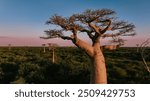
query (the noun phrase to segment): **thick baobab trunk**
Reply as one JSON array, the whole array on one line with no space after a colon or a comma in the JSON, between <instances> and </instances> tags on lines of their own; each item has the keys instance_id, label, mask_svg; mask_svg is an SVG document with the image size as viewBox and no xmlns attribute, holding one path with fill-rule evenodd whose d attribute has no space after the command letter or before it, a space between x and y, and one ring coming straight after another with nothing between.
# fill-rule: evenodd
<instances>
[{"instance_id":1,"label":"thick baobab trunk","mask_svg":"<svg viewBox=\"0 0 150 101\"><path fill-rule=\"evenodd\" d=\"M85 51L87 54L88 55L91 57L93 56L93 47L83 41L83 40L78 39L74 42L73 42L75 45Z\"/></svg>"},{"instance_id":2,"label":"thick baobab trunk","mask_svg":"<svg viewBox=\"0 0 150 101\"><path fill-rule=\"evenodd\" d=\"M100 50L100 46L99 42L95 43L93 46L94 54L92 58L91 59L93 66L91 73L91 83L98 84L106 84L107 82L107 77L106 68L105 61L102 51Z\"/></svg>"},{"instance_id":3,"label":"thick baobab trunk","mask_svg":"<svg viewBox=\"0 0 150 101\"><path fill-rule=\"evenodd\" d=\"M93 46L88 45L88 44L83 41L78 39L78 41L76 41L75 45L81 48L82 49L90 56L92 64L91 69L91 79L90 83L99 84L106 84L107 82L107 76L106 69L105 60L102 52L100 48L100 43L98 42L94 43Z\"/></svg>"}]
</instances>

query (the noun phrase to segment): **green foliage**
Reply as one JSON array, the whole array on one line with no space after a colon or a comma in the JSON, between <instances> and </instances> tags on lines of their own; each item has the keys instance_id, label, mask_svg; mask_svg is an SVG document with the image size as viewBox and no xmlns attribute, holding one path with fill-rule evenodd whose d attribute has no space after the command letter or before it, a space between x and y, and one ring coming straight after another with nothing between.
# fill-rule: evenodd
<instances>
[{"instance_id":1,"label":"green foliage","mask_svg":"<svg viewBox=\"0 0 150 101\"><path fill-rule=\"evenodd\" d=\"M73 84L71 83L77 84L82 83L80 84L89 83L90 73L90 60L88 56L81 50L77 48L71 47L60 47L55 49L55 64L52 63L52 53L51 49L50 52L46 47L46 52L44 53L42 47L13 47L10 52L7 48L0 47L0 83L33 83L38 84L36 83L45 84ZM142 62L142 60L139 53L137 53L135 48L120 48L119 50L113 51L105 51L104 54L106 58L106 62L108 78L108 82L111 83L124 83L122 84L129 83L150 83L150 74L146 71ZM150 64L150 57L147 57L148 64Z\"/></svg>"},{"instance_id":2,"label":"green foliage","mask_svg":"<svg viewBox=\"0 0 150 101\"><path fill-rule=\"evenodd\" d=\"M0 66L1 70L0 68L1 73L0 74L1 74L0 77L1 75L0 80L1 78L0 83L6 82L4 83L8 83L13 80L14 80L15 77L17 73L18 68L16 63L12 62L4 62L0 64Z\"/></svg>"}]
</instances>

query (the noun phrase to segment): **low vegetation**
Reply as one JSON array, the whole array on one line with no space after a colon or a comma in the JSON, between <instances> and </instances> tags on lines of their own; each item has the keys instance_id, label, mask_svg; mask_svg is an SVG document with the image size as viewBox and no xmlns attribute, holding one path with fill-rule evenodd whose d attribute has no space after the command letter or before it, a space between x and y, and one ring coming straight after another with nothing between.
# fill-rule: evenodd
<instances>
[{"instance_id":1,"label":"low vegetation","mask_svg":"<svg viewBox=\"0 0 150 101\"><path fill-rule=\"evenodd\" d=\"M90 73L90 61L87 55L79 49L74 47L61 47L55 48L55 63L52 63L52 50L48 50L48 48L46 48L46 52L43 52L43 47L12 47L10 51L7 47L0 47L0 83L6 84L9 83L26 83L33 84L31 83L40 84L85 84L89 83ZM112 51L104 51L104 55L106 58L106 63L108 79L108 83L119 84L123 84L130 83L128 84L139 83L137 84L146 83L150 83L150 75L144 67L140 53L136 52L136 48L120 48L120 49ZM150 64L150 57L148 57L147 60L148 64Z\"/></svg>"}]
</instances>

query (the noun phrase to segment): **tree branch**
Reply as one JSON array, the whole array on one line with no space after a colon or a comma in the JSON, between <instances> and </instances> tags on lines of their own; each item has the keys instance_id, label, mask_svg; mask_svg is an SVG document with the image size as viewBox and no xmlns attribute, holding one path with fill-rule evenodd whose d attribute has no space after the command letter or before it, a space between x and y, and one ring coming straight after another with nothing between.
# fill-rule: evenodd
<instances>
[{"instance_id":1,"label":"tree branch","mask_svg":"<svg viewBox=\"0 0 150 101\"><path fill-rule=\"evenodd\" d=\"M78 39L74 42L73 43L78 47L85 51L88 56L93 57L94 53L93 52L93 47L82 40L81 40L77 38Z\"/></svg>"},{"instance_id":2,"label":"tree branch","mask_svg":"<svg viewBox=\"0 0 150 101\"><path fill-rule=\"evenodd\" d=\"M94 17L87 21L85 22L89 23L93 22L99 19L100 15L95 17Z\"/></svg>"},{"instance_id":3,"label":"tree branch","mask_svg":"<svg viewBox=\"0 0 150 101\"><path fill-rule=\"evenodd\" d=\"M101 34L104 34L107 30L111 30L110 27L112 22L109 18L108 20L103 21L106 22L108 22L108 24L106 28L101 31Z\"/></svg>"},{"instance_id":4,"label":"tree branch","mask_svg":"<svg viewBox=\"0 0 150 101\"><path fill-rule=\"evenodd\" d=\"M73 40L71 37L67 36L61 36L59 37L65 40Z\"/></svg>"},{"instance_id":5,"label":"tree branch","mask_svg":"<svg viewBox=\"0 0 150 101\"><path fill-rule=\"evenodd\" d=\"M74 40L72 38L68 36L64 36L62 32L62 30L45 30L47 31L43 31L48 35L45 37L39 37L43 39L48 39L55 38L59 37L65 40Z\"/></svg>"},{"instance_id":6,"label":"tree branch","mask_svg":"<svg viewBox=\"0 0 150 101\"><path fill-rule=\"evenodd\" d=\"M93 40L94 36L92 33L94 32L91 30L83 29L79 31L84 32L86 32L89 37L89 38Z\"/></svg>"},{"instance_id":7,"label":"tree branch","mask_svg":"<svg viewBox=\"0 0 150 101\"><path fill-rule=\"evenodd\" d=\"M147 63L145 57L146 56L147 56L146 52L145 51L147 47L147 46L150 42L149 43L150 38L147 39L147 40L143 42L140 46L140 53L144 64L147 71L150 73L150 68ZM145 55L145 54L146 54L146 55Z\"/></svg>"},{"instance_id":8,"label":"tree branch","mask_svg":"<svg viewBox=\"0 0 150 101\"><path fill-rule=\"evenodd\" d=\"M135 33L131 33L127 34L123 33L117 33L113 34L105 34L101 35L101 37L106 38L107 37L111 37L124 36L133 36L137 34Z\"/></svg>"},{"instance_id":9,"label":"tree branch","mask_svg":"<svg viewBox=\"0 0 150 101\"><path fill-rule=\"evenodd\" d=\"M100 29L101 31L100 27L99 27L94 24L88 23L88 26L94 30L95 32L100 34Z\"/></svg>"}]
</instances>

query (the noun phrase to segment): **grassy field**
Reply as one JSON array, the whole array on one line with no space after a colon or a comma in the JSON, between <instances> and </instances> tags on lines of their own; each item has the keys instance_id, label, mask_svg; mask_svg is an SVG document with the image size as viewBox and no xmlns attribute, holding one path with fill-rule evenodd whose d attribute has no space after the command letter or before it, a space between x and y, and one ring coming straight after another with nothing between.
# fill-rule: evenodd
<instances>
[{"instance_id":1,"label":"grassy field","mask_svg":"<svg viewBox=\"0 0 150 101\"><path fill-rule=\"evenodd\" d=\"M55 48L55 62L53 65L52 60L52 50L48 50L48 48L46 48L46 52L44 53L42 47L12 47L9 51L9 47L0 47L0 83L26 83L33 84L31 83L50 84L85 84L89 83L90 69L90 61L87 55L79 49L74 47L61 47ZM150 84L150 75L146 70L142 61L142 59L140 55L141 54L136 51L136 48L129 48L125 47L127 48L121 48L117 50L113 51L104 51L104 55L106 60L107 71L108 77L108 83L113 84L141 84L146 83ZM150 64L150 57L145 58L147 59L148 64ZM149 54L150 50L147 50Z\"/></svg>"}]
</instances>

